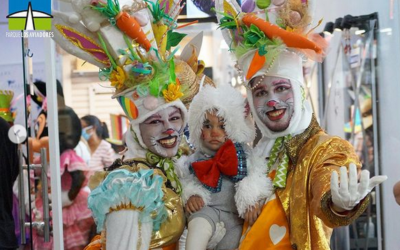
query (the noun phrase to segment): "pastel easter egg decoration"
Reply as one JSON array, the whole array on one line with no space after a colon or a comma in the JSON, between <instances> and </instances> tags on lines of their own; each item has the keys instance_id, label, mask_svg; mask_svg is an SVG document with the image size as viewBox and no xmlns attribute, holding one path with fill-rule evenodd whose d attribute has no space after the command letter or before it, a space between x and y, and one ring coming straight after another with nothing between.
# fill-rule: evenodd
<instances>
[{"instance_id":1,"label":"pastel easter egg decoration","mask_svg":"<svg viewBox=\"0 0 400 250\"><path fill-rule=\"evenodd\" d=\"M143 102L143 105L146 109L151 111L156 109L158 106L158 99L155 97L150 95L146 97Z\"/></svg>"},{"instance_id":2,"label":"pastel easter egg decoration","mask_svg":"<svg viewBox=\"0 0 400 250\"><path fill-rule=\"evenodd\" d=\"M285 0L272 0L272 4L276 6L281 6L282 5L287 1Z\"/></svg>"},{"instance_id":3,"label":"pastel easter egg decoration","mask_svg":"<svg viewBox=\"0 0 400 250\"><path fill-rule=\"evenodd\" d=\"M296 25L296 24L300 23L300 22L302 18L301 14L297 11L291 11L289 15L290 22L292 25Z\"/></svg>"},{"instance_id":4,"label":"pastel easter egg decoration","mask_svg":"<svg viewBox=\"0 0 400 250\"><path fill-rule=\"evenodd\" d=\"M257 0L256 3L258 8L261 9L265 9L269 7L271 3L271 0Z\"/></svg>"},{"instance_id":5,"label":"pastel easter egg decoration","mask_svg":"<svg viewBox=\"0 0 400 250\"><path fill-rule=\"evenodd\" d=\"M118 96L117 99L125 113L127 115L130 120L134 120L138 117L139 113L137 108L133 101L127 97L123 96Z\"/></svg>"},{"instance_id":6,"label":"pastel easter egg decoration","mask_svg":"<svg viewBox=\"0 0 400 250\"><path fill-rule=\"evenodd\" d=\"M135 60L132 64L131 72L132 72L136 82L142 82L149 81L153 76L154 71L152 67L147 63L143 63L136 61Z\"/></svg>"},{"instance_id":7,"label":"pastel easter egg decoration","mask_svg":"<svg viewBox=\"0 0 400 250\"><path fill-rule=\"evenodd\" d=\"M134 16L140 25L141 26L143 27L146 26L149 21L149 20L148 16L146 16L141 13L135 13L135 15Z\"/></svg>"},{"instance_id":8,"label":"pastel easter egg decoration","mask_svg":"<svg viewBox=\"0 0 400 250\"><path fill-rule=\"evenodd\" d=\"M241 9L242 11L248 13L253 12L255 8L256 4L255 6L255 1L253 0L245 0L242 2Z\"/></svg>"}]
</instances>

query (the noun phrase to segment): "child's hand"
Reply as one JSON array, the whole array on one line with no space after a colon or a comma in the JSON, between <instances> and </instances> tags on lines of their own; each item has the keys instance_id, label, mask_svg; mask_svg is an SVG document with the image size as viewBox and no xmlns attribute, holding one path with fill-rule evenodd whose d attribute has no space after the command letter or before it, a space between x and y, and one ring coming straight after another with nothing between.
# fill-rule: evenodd
<instances>
[{"instance_id":1,"label":"child's hand","mask_svg":"<svg viewBox=\"0 0 400 250\"><path fill-rule=\"evenodd\" d=\"M203 199L199 196L195 195L196 196L192 196L189 198L185 207L186 211L190 213L193 213L198 211L204 207L204 203Z\"/></svg>"},{"instance_id":2,"label":"child's hand","mask_svg":"<svg viewBox=\"0 0 400 250\"><path fill-rule=\"evenodd\" d=\"M261 208L258 202L255 205L255 206L248 208L245 214L244 220L248 223L249 226L252 226L255 222L259 215L261 211Z\"/></svg>"}]
</instances>

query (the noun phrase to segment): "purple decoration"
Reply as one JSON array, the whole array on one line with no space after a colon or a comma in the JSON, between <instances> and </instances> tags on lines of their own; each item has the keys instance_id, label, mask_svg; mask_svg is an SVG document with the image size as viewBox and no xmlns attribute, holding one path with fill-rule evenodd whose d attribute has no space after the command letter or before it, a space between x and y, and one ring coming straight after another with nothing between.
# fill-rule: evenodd
<instances>
[{"instance_id":1,"label":"purple decoration","mask_svg":"<svg viewBox=\"0 0 400 250\"><path fill-rule=\"evenodd\" d=\"M109 60L106 54L101 47L100 47L87 39L78 33L72 31L68 29L63 28L62 30L67 37L73 41L74 41L78 40L82 46L81 50L82 49L91 54L98 59L103 62L108 62ZM101 50L102 52L95 51L91 51L89 50L94 50L92 49Z\"/></svg>"},{"instance_id":2,"label":"purple decoration","mask_svg":"<svg viewBox=\"0 0 400 250\"><path fill-rule=\"evenodd\" d=\"M256 5L254 0L243 0L241 7L242 11L248 13L253 12L255 8Z\"/></svg>"}]
</instances>

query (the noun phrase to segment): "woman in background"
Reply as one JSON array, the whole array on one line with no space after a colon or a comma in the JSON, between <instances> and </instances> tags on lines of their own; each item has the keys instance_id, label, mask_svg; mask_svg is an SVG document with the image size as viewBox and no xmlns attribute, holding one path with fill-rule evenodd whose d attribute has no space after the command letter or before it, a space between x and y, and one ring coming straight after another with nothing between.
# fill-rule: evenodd
<instances>
[{"instance_id":1,"label":"woman in background","mask_svg":"<svg viewBox=\"0 0 400 250\"><path fill-rule=\"evenodd\" d=\"M66 107L58 111L59 121L60 159L61 191L63 226L64 246L64 250L81 250L88 243L90 230L94 223L91 212L88 208L87 199L89 195L89 191L86 187L88 181L87 177L88 167L82 158L78 156L74 150L80 139L81 124L79 122L79 118L71 108ZM51 236L50 242L44 242L41 231L34 228L34 249L48 250L53 249L53 240ZM36 200L36 206L38 213L35 213L35 221L41 221L43 217L41 213L43 207L42 198L39 191Z\"/></svg>"},{"instance_id":2,"label":"woman in background","mask_svg":"<svg viewBox=\"0 0 400 250\"><path fill-rule=\"evenodd\" d=\"M82 132L82 137L88 142L91 153L91 158L89 162L89 167L90 171L89 176L98 171L103 171L105 167L109 167L115 159L115 154L110 144L105 139L109 137L107 128L106 124L101 122L96 116L91 115L87 115L81 118Z\"/></svg>"}]
</instances>

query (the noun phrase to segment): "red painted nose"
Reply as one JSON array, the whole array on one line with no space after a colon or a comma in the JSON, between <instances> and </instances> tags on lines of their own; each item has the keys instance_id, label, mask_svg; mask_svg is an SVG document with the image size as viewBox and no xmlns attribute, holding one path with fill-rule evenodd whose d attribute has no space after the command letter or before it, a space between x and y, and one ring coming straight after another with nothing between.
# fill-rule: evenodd
<instances>
[{"instance_id":1,"label":"red painted nose","mask_svg":"<svg viewBox=\"0 0 400 250\"><path fill-rule=\"evenodd\" d=\"M267 104L268 107L273 107L278 103L276 101L270 100L272 101L268 101Z\"/></svg>"},{"instance_id":2,"label":"red painted nose","mask_svg":"<svg viewBox=\"0 0 400 250\"><path fill-rule=\"evenodd\" d=\"M170 135L174 133L174 130L173 129L169 129L167 130L163 133Z\"/></svg>"}]
</instances>

